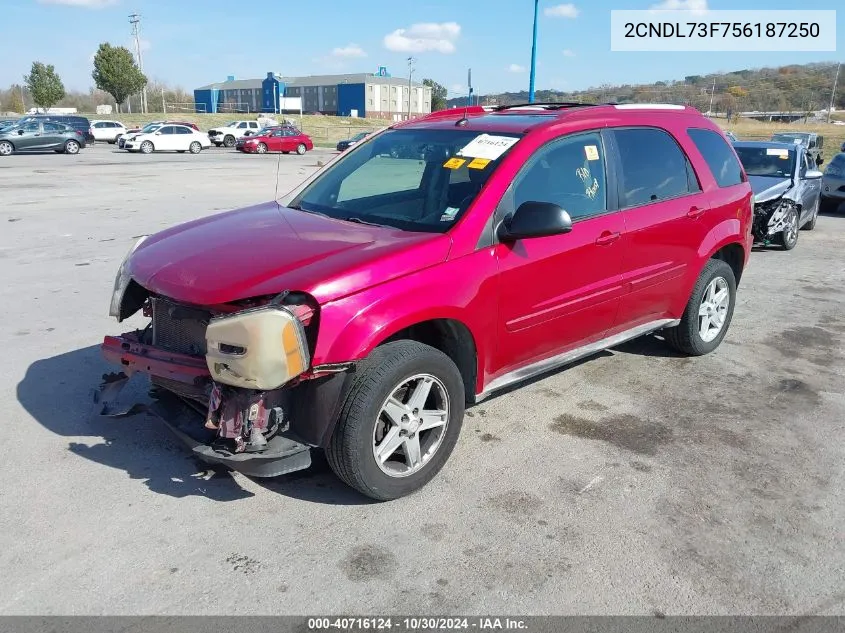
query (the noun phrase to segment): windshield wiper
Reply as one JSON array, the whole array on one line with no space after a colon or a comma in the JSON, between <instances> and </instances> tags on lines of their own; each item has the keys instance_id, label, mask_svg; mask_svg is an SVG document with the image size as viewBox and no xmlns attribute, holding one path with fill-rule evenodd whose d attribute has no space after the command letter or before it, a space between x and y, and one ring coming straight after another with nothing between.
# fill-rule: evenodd
<instances>
[{"instance_id":1,"label":"windshield wiper","mask_svg":"<svg viewBox=\"0 0 845 633\"><path fill-rule=\"evenodd\" d=\"M358 217L350 216L351 217L342 218L346 221L367 225L381 227L386 227L387 225L377 223L364 220Z\"/></svg>"}]
</instances>

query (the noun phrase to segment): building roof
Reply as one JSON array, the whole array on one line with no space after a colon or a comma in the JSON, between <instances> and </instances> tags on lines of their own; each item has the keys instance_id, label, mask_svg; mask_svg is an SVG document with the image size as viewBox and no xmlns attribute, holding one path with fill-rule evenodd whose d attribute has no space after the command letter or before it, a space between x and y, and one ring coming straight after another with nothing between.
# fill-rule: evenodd
<instances>
[{"instance_id":1,"label":"building roof","mask_svg":"<svg viewBox=\"0 0 845 633\"><path fill-rule=\"evenodd\" d=\"M351 74L325 75L314 75L298 77L276 77L282 82L291 87L302 87L333 86L346 83L351 84L373 83L404 86L408 85L408 80L400 77L385 77L376 75L372 73L353 73ZM245 79L217 82L196 88L199 90L209 90L214 89L225 90L248 89L261 89L266 77L258 79ZM412 87L422 87L420 82L412 82Z\"/></svg>"},{"instance_id":2,"label":"building roof","mask_svg":"<svg viewBox=\"0 0 845 633\"><path fill-rule=\"evenodd\" d=\"M217 89L224 90L247 89L258 89L262 88L262 83L265 79L242 79L240 80L236 80L217 82L197 88L197 90L204 90Z\"/></svg>"}]
</instances>

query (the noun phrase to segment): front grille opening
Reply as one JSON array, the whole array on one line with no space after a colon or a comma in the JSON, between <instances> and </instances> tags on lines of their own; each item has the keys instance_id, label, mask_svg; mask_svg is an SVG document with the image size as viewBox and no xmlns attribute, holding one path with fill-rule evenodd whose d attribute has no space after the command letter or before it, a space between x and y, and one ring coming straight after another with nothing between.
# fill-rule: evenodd
<instances>
[{"instance_id":1,"label":"front grille opening","mask_svg":"<svg viewBox=\"0 0 845 633\"><path fill-rule=\"evenodd\" d=\"M201 357L206 355L206 330L211 317L210 312L188 307L160 298L151 298L152 312L152 346L176 353Z\"/></svg>"}]
</instances>

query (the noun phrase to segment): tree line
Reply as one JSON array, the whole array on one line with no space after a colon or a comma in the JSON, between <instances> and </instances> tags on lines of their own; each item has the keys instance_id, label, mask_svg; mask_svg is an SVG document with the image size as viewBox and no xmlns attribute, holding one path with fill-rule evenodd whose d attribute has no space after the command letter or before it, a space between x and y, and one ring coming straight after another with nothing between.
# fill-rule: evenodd
<instances>
[{"instance_id":1,"label":"tree line","mask_svg":"<svg viewBox=\"0 0 845 633\"><path fill-rule=\"evenodd\" d=\"M24 83L15 85L4 91L0 91L0 111L8 111L22 113L27 110L26 97L38 108L45 109L56 106L67 107L75 107L84 112L92 112L106 100L105 94L113 97L118 113L121 105L130 97L139 93L149 83L147 78L140 70L133 55L127 48L106 43L102 43L94 57L92 76L97 90L92 89L87 96L80 92L68 93L54 66L40 61L33 62L30 72L23 77Z\"/></svg>"},{"instance_id":2,"label":"tree line","mask_svg":"<svg viewBox=\"0 0 845 633\"><path fill-rule=\"evenodd\" d=\"M770 68L747 69L729 72L687 76L682 80L657 82L650 84L601 85L580 91L537 90L534 99L539 102L626 103L660 102L690 105L704 112L710 110L711 98L713 113L724 113L744 111L784 111L808 113L826 109L829 105L837 68L837 63L814 63ZM482 105L507 105L528 102L528 91L484 95L479 98ZM845 72L840 80L834 105L835 109L845 109ZM465 98L448 100L448 107L465 105Z\"/></svg>"}]
</instances>

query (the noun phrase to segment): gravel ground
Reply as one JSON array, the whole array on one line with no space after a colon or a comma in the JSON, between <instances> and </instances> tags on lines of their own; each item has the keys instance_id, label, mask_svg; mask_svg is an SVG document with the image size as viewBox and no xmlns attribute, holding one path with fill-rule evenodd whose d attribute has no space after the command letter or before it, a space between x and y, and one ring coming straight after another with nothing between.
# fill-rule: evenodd
<instances>
[{"instance_id":1,"label":"gravel ground","mask_svg":"<svg viewBox=\"0 0 845 633\"><path fill-rule=\"evenodd\" d=\"M655 336L633 342L469 409L460 442L443 472L420 493L395 502L374 505L339 483L319 459L310 470L270 481L202 470L158 420L145 414L117 420L93 416L89 392L111 368L99 356L101 337L129 329L106 317L114 274L134 237L210 213L273 198L277 165L281 194L332 155L323 149L301 156L245 156L223 149L195 155L130 155L99 145L73 157L53 153L0 159L0 304L4 308L0 343L8 354L0 369L0 414L7 424L0 511L0 614L301 614L305 613L728 614L845 614L843 467L845 294L845 214L821 216L814 232L802 232L796 250L755 252L743 280L731 332L717 353L697 359L675 357Z\"/></svg>"}]
</instances>

